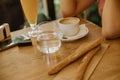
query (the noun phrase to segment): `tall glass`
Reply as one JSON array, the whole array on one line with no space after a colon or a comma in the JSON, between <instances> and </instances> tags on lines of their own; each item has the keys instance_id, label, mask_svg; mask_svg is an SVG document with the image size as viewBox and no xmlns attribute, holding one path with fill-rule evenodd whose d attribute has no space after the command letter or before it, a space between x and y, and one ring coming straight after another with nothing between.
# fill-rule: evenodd
<instances>
[{"instance_id":1,"label":"tall glass","mask_svg":"<svg viewBox=\"0 0 120 80\"><path fill-rule=\"evenodd\" d=\"M29 32L29 36L36 34L35 30L36 32L36 26L38 13L38 0L20 0L21 2L22 7L27 20L29 23L32 30Z\"/></svg>"}]
</instances>

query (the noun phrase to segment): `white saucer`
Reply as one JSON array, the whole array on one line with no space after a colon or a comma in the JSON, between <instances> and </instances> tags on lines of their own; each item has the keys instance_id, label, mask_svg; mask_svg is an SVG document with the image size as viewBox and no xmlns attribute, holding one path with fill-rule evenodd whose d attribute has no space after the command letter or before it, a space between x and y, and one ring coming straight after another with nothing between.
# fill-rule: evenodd
<instances>
[{"instance_id":1,"label":"white saucer","mask_svg":"<svg viewBox=\"0 0 120 80\"><path fill-rule=\"evenodd\" d=\"M62 39L62 41L67 42L76 40L81 38L87 35L89 31L85 24L81 24L79 27L80 29L78 33L74 36L70 37L68 36L64 36Z\"/></svg>"}]
</instances>

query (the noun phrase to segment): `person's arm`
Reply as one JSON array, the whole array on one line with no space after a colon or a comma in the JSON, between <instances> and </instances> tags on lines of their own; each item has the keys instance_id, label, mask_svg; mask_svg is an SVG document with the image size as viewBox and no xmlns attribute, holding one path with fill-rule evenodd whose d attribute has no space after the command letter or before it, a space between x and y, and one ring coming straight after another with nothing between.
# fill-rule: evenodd
<instances>
[{"instance_id":1,"label":"person's arm","mask_svg":"<svg viewBox=\"0 0 120 80\"><path fill-rule=\"evenodd\" d=\"M86 9L97 0L60 0L60 5L61 13L63 17L76 16L82 12L82 11Z\"/></svg>"},{"instance_id":2,"label":"person's arm","mask_svg":"<svg viewBox=\"0 0 120 80\"><path fill-rule=\"evenodd\" d=\"M102 33L105 38L110 39L114 39L120 37L120 0L106 0L105 3L102 16Z\"/></svg>"}]
</instances>

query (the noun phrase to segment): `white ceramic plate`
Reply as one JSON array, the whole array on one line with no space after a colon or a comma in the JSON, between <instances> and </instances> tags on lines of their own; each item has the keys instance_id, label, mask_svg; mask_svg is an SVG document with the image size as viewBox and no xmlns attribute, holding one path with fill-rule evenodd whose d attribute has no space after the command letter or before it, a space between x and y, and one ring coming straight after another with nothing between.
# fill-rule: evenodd
<instances>
[{"instance_id":1,"label":"white ceramic plate","mask_svg":"<svg viewBox=\"0 0 120 80\"><path fill-rule=\"evenodd\" d=\"M79 27L80 29L78 33L74 36L70 37L66 36L63 37L62 41L67 42L76 40L81 38L87 35L89 31L85 24L81 24Z\"/></svg>"}]
</instances>

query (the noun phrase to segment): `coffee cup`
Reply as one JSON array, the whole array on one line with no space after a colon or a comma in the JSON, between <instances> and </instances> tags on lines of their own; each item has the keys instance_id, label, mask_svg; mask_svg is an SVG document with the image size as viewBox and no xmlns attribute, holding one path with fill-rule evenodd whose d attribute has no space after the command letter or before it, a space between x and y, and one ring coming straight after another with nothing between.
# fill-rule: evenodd
<instances>
[{"instance_id":1,"label":"coffee cup","mask_svg":"<svg viewBox=\"0 0 120 80\"><path fill-rule=\"evenodd\" d=\"M75 36L79 31L79 25L80 19L76 17L68 17L66 18L62 18L59 20L58 21L59 27L64 36Z\"/></svg>"}]
</instances>

